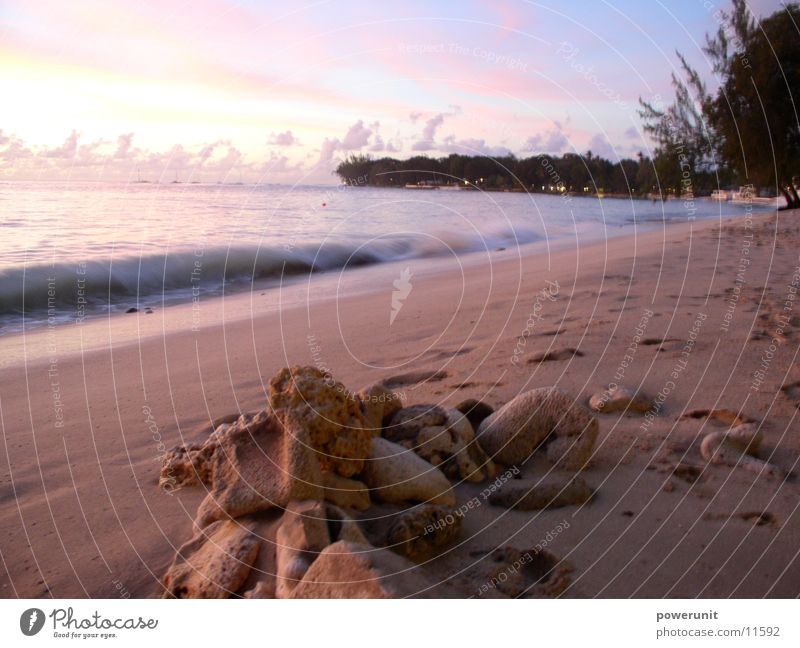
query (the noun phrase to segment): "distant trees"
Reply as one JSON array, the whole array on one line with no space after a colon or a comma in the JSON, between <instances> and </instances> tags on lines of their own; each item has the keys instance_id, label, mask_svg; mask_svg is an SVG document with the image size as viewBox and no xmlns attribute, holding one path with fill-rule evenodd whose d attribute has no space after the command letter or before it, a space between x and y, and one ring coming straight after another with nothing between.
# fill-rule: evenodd
<instances>
[{"instance_id":1,"label":"distant trees","mask_svg":"<svg viewBox=\"0 0 800 648\"><path fill-rule=\"evenodd\" d=\"M733 0L731 11L717 13L721 23L716 34L707 36L704 50L719 81L719 88L710 94L697 72L678 54L684 78L672 77L676 95L673 103L665 108L640 100L645 129L656 142L655 165L660 182L676 191L695 191L699 174L714 174L720 186L735 180L740 183L772 188L783 193L789 207L800 207L795 175L800 172L800 124L797 101L800 90L800 41L798 37L800 10L794 3L760 21L754 21L744 0Z\"/></svg>"},{"instance_id":2,"label":"distant trees","mask_svg":"<svg viewBox=\"0 0 800 648\"><path fill-rule=\"evenodd\" d=\"M493 158L486 156L470 156L455 154L439 158L417 156L404 160L389 158L372 159L363 155L351 156L337 166L336 172L342 181L351 184L361 184L355 179L366 174L368 185L386 187L425 182L444 185L457 184L492 190L509 189L543 192L559 192L623 194L648 194L655 186L651 159L640 156L637 160L627 159L615 163L588 153L584 155L569 153L561 156L539 155L521 159L512 155Z\"/></svg>"}]
</instances>

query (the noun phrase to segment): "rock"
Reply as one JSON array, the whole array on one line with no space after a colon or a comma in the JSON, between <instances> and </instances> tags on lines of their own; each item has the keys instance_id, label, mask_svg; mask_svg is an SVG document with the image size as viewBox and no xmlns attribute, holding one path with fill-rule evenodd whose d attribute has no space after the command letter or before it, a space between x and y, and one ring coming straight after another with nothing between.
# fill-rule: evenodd
<instances>
[{"instance_id":1,"label":"rock","mask_svg":"<svg viewBox=\"0 0 800 648\"><path fill-rule=\"evenodd\" d=\"M503 464L512 465L524 462L542 442L547 441L544 451L548 459L558 466L573 470L581 469L590 458L598 432L598 423L588 410L576 402L566 393L554 386L531 390L517 396L482 422L478 431L478 441L491 458Z\"/></svg>"},{"instance_id":2,"label":"rock","mask_svg":"<svg viewBox=\"0 0 800 648\"><path fill-rule=\"evenodd\" d=\"M487 456L476 440L474 430L465 415L454 409L442 409L445 416L444 426L425 427L420 430L414 443L413 449L419 456L440 468L449 479L462 480L478 483L495 474L495 465Z\"/></svg>"},{"instance_id":3,"label":"rock","mask_svg":"<svg viewBox=\"0 0 800 648\"><path fill-rule=\"evenodd\" d=\"M166 452L163 458L159 478L159 486L164 490L173 491L184 487L210 483L211 473L209 460L216 446L216 440L203 444L193 444L177 446Z\"/></svg>"},{"instance_id":4,"label":"rock","mask_svg":"<svg viewBox=\"0 0 800 648\"><path fill-rule=\"evenodd\" d=\"M308 438L302 430L294 434L285 434L278 420L269 412L263 411L254 416L242 415L235 424L222 426L215 432L217 444L209 460L211 485L208 494L198 509L194 527L201 528L218 519L233 518L275 507L285 507L291 499L324 499L322 480L316 454L310 449Z\"/></svg>"},{"instance_id":5,"label":"rock","mask_svg":"<svg viewBox=\"0 0 800 648\"><path fill-rule=\"evenodd\" d=\"M268 585L262 582L258 582L253 588L245 592L241 597L248 599L270 599L275 598L275 590L270 589Z\"/></svg>"},{"instance_id":6,"label":"rock","mask_svg":"<svg viewBox=\"0 0 800 648\"><path fill-rule=\"evenodd\" d=\"M714 431L705 436L701 442L700 451L703 458L712 464L740 467L753 472L773 477L784 477L784 472L780 467L755 457L764 435L754 423L745 423L733 427L726 431Z\"/></svg>"},{"instance_id":7,"label":"rock","mask_svg":"<svg viewBox=\"0 0 800 648\"><path fill-rule=\"evenodd\" d=\"M330 502L338 506L345 508L352 508L361 511L368 509L370 505L370 498L368 490L366 486L363 482L346 478L329 471L324 471L322 474L322 485L325 490L325 499Z\"/></svg>"},{"instance_id":8,"label":"rock","mask_svg":"<svg viewBox=\"0 0 800 648\"><path fill-rule=\"evenodd\" d=\"M593 395L588 402L591 409L597 412L608 413L619 411L623 411L641 413L645 413L651 409L653 405L652 400L634 391L624 387L618 386L606 388L606 389Z\"/></svg>"},{"instance_id":9,"label":"rock","mask_svg":"<svg viewBox=\"0 0 800 648\"><path fill-rule=\"evenodd\" d=\"M130 307L125 311L126 314L139 313L138 308L134 307Z\"/></svg>"},{"instance_id":10,"label":"rock","mask_svg":"<svg viewBox=\"0 0 800 648\"><path fill-rule=\"evenodd\" d=\"M489 499L492 504L525 511L557 508L572 505L581 505L589 501L593 495L593 490L581 477L573 477L566 479L560 476L555 476L539 481L510 481L503 484L500 489L491 494Z\"/></svg>"},{"instance_id":11,"label":"rock","mask_svg":"<svg viewBox=\"0 0 800 648\"><path fill-rule=\"evenodd\" d=\"M499 595L514 598L552 598L561 595L571 582L573 567L546 549L534 549L523 551L510 547L503 547L495 550L474 566L469 572L472 582L480 582L476 594L480 598L491 598Z\"/></svg>"},{"instance_id":12,"label":"rock","mask_svg":"<svg viewBox=\"0 0 800 648\"><path fill-rule=\"evenodd\" d=\"M455 496L448 480L441 471L409 450L380 437L376 437L372 443L372 452L361 475L364 482L370 489L373 496L383 501L396 503L410 501L451 505L455 505Z\"/></svg>"},{"instance_id":13,"label":"rock","mask_svg":"<svg viewBox=\"0 0 800 648\"><path fill-rule=\"evenodd\" d=\"M347 514L343 509L331 504L327 504L326 509L328 517L328 527L332 543L343 540L360 544L370 544L361 528L361 525Z\"/></svg>"},{"instance_id":14,"label":"rock","mask_svg":"<svg viewBox=\"0 0 800 648\"><path fill-rule=\"evenodd\" d=\"M237 591L245 581L258 554L260 546L258 537L251 533L250 529L234 521L225 520L213 523L181 547L162 581L165 589L164 598L227 598Z\"/></svg>"},{"instance_id":15,"label":"rock","mask_svg":"<svg viewBox=\"0 0 800 648\"><path fill-rule=\"evenodd\" d=\"M462 516L457 514L454 508L445 506L427 504L414 507L399 514L392 519L385 537L385 545L393 551L416 562L426 562L456 541L461 531Z\"/></svg>"},{"instance_id":16,"label":"rock","mask_svg":"<svg viewBox=\"0 0 800 648\"><path fill-rule=\"evenodd\" d=\"M345 477L350 477L361 472L365 459L369 454L373 432L368 429L359 401L348 392L345 387L314 367L294 367L283 369L269 381L269 404L284 426L288 434L295 434L302 430L307 431L312 447L319 453L319 461L323 469L333 471Z\"/></svg>"},{"instance_id":17,"label":"rock","mask_svg":"<svg viewBox=\"0 0 800 648\"><path fill-rule=\"evenodd\" d=\"M397 411L392 417L383 432L383 436L390 441L397 442L408 440L415 441L423 428L445 426L447 419L447 414L441 406L423 404L410 406Z\"/></svg>"},{"instance_id":18,"label":"rock","mask_svg":"<svg viewBox=\"0 0 800 648\"><path fill-rule=\"evenodd\" d=\"M494 409L484 402L474 399L465 399L454 408L466 415L473 429L477 429L482 421L493 413Z\"/></svg>"},{"instance_id":19,"label":"rock","mask_svg":"<svg viewBox=\"0 0 800 648\"><path fill-rule=\"evenodd\" d=\"M403 408L401 397L380 384L375 384L359 391L356 396L360 403L362 412L366 422L366 427L372 431L374 435L379 436L385 423L389 421L396 412Z\"/></svg>"},{"instance_id":20,"label":"rock","mask_svg":"<svg viewBox=\"0 0 800 648\"><path fill-rule=\"evenodd\" d=\"M326 509L323 503L311 500L290 502L286 509L282 522L277 532L276 541L277 576L276 594L278 598L288 598L318 555L331 541L328 526Z\"/></svg>"},{"instance_id":21,"label":"rock","mask_svg":"<svg viewBox=\"0 0 800 648\"><path fill-rule=\"evenodd\" d=\"M417 598L456 598L462 594L446 583L438 583L428 578L416 564L401 556L386 549L377 549L371 546L344 541L340 541L328 546L313 563L293 593L293 598L326 598L383 599L412 597Z\"/></svg>"}]
</instances>

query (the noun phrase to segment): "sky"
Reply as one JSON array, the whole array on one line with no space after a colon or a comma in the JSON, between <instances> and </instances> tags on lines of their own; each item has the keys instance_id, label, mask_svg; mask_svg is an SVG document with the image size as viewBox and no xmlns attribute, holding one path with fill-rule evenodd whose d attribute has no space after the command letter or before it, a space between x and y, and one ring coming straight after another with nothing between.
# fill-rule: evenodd
<instances>
[{"instance_id":1,"label":"sky","mask_svg":"<svg viewBox=\"0 0 800 648\"><path fill-rule=\"evenodd\" d=\"M0 6L0 179L152 180L278 182L335 182L332 171L340 159L355 153L406 158L414 155L445 156L451 153L526 156L590 151L613 160L651 151L637 112L638 98L667 102L671 99L670 74L677 70L677 49L714 85L713 77L701 48L705 33L716 30L727 1L697 0L417 1L389 2L149 0L4 0ZM756 15L767 15L780 8L779 0L755 0L749 4Z\"/></svg>"}]
</instances>

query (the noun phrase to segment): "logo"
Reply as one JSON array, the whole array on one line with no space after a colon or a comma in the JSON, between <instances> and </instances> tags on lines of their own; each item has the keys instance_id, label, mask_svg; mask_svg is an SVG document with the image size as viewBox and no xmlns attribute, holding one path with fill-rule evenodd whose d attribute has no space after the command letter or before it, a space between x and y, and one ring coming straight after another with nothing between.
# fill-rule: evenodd
<instances>
[{"instance_id":1,"label":"logo","mask_svg":"<svg viewBox=\"0 0 800 648\"><path fill-rule=\"evenodd\" d=\"M395 289L392 293L390 320L390 327L403 307L403 302L409 295L413 287L410 281L412 274L408 266L400 274L400 278L393 281L393 285Z\"/></svg>"},{"instance_id":2,"label":"logo","mask_svg":"<svg viewBox=\"0 0 800 648\"><path fill-rule=\"evenodd\" d=\"M22 613L20 620L20 628L23 634L27 636L32 636L37 634L43 628L45 621L45 616L43 611L37 608L30 608Z\"/></svg>"}]
</instances>

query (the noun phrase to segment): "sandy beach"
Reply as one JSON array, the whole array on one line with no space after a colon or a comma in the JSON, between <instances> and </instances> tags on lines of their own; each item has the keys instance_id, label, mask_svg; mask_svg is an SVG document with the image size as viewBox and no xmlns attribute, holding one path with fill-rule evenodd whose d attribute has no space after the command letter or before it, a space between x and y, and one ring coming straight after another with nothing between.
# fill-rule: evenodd
<instances>
[{"instance_id":1,"label":"sandy beach","mask_svg":"<svg viewBox=\"0 0 800 648\"><path fill-rule=\"evenodd\" d=\"M582 404L612 381L650 396L656 404L652 414L597 413L600 432L589 464L580 475L596 492L588 504L537 511L510 510L479 498L485 485L462 483L455 486L458 506L478 498L465 514L459 540L421 568L437 582L449 580L463 596L476 596L482 583L470 579L469 567L496 547L531 548L547 537L547 549L572 569L563 597L795 597L800 595L800 487L795 476L800 449L797 415L800 404L800 308L794 304L800 276L798 213L792 211L715 221L697 221L551 252L507 249L476 257L458 269L429 266L412 275L413 286L390 327L392 281L403 267L395 265L318 277L311 281L202 301L200 314L189 304L106 318L0 338L0 420L3 430L0 596L7 597L144 597L161 595L160 582L177 548L188 539L204 487L166 493L157 486L163 453L177 444L204 440L211 422L229 414L264 409L268 380L285 366L310 365L322 368L353 390L387 379L406 405L425 403L449 405L474 397L496 408L529 389L556 385ZM728 426L697 411L728 410L757 425L765 437L757 454L786 477L705 462L699 450L703 437ZM537 454L519 468L524 478L540 477L555 469Z\"/></svg>"}]
</instances>

